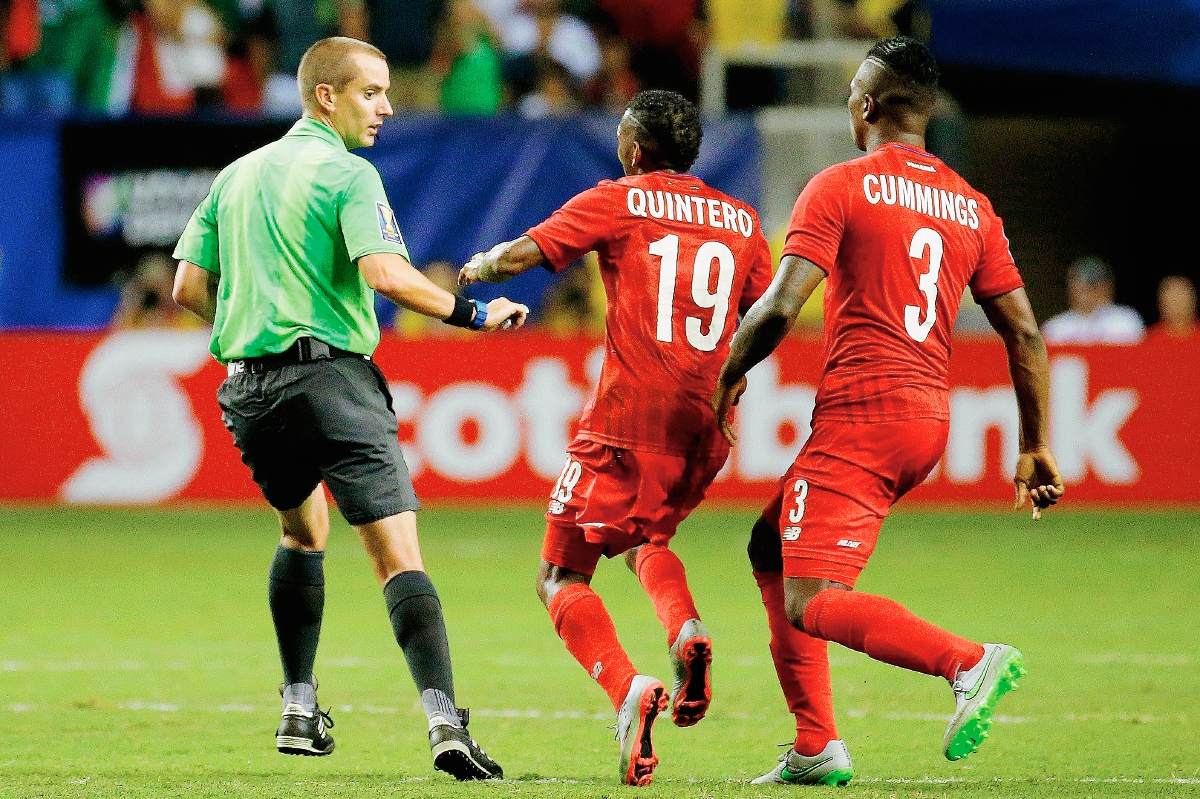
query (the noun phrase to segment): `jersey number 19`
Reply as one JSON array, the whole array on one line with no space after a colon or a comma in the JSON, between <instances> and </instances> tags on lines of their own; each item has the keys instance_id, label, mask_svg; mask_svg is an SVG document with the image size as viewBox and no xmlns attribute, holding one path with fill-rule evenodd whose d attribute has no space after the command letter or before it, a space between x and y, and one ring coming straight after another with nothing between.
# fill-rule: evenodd
<instances>
[{"instance_id":1,"label":"jersey number 19","mask_svg":"<svg viewBox=\"0 0 1200 799\"><path fill-rule=\"evenodd\" d=\"M702 333L703 323L700 318L689 316L685 318L685 332L688 342L698 350L706 352L713 351L720 340L725 324L735 271L734 257L730 248L721 242L706 241L697 249L693 269L691 291L693 301L700 309L712 309L712 316L708 323L708 333ZM679 235L670 234L650 244L648 250L650 254L661 258L657 303L656 339L668 343L674 339L672 326L679 253ZM715 260L718 268L716 292L709 291L712 265Z\"/></svg>"}]
</instances>

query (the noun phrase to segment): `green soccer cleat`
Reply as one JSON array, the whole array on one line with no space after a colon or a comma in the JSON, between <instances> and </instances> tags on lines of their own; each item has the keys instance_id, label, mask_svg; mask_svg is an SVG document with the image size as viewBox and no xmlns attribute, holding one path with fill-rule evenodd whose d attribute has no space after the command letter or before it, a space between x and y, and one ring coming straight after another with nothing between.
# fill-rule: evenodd
<instances>
[{"instance_id":1,"label":"green soccer cleat","mask_svg":"<svg viewBox=\"0 0 1200 799\"><path fill-rule=\"evenodd\" d=\"M681 727L688 727L696 724L703 718L710 704L712 695L711 681L712 644L707 630L699 619L691 619L684 623L678 636L669 652L674 672L674 682L669 701L674 725Z\"/></svg>"},{"instance_id":2,"label":"green soccer cleat","mask_svg":"<svg viewBox=\"0 0 1200 799\"><path fill-rule=\"evenodd\" d=\"M779 764L770 772L752 780L750 784L828 785L833 786L844 786L854 777L854 768L845 741L838 739L830 741L820 753L814 756L804 756L791 749L779 759Z\"/></svg>"},{"instance_id":3,"label":"green soccer cleat","mask_svg":"<svg viewBox=\"0 0 1200 799\"><path fill-rule=\"evenodd\" d=\"M946 731L943 742L945 757L952 761L961 759L976 751L988 735L997 702L1005 693L1018 688L1018 679L1026 673L1023 654L1016 647L1000 644L984 644L985 654L978 664L969 670L960 672L952 684L957 704L956 711Z\"/></svg>"},{"instance_id":4,"label":"green soccer cleat","mask_svg":"<svg viewBox=\"0 0 1200 799\"><path fill-rule=\"evenodd\" d=\"M651 730L657 715L666 709L668 700L664 685L656 678L644 675L638 675L633 678L628 694L618 713L616 727L618 740L620 744L619 776L624 785L647 786L652 782L654 769L659 764L651 739Z\"/></svg>"}]
</instances>

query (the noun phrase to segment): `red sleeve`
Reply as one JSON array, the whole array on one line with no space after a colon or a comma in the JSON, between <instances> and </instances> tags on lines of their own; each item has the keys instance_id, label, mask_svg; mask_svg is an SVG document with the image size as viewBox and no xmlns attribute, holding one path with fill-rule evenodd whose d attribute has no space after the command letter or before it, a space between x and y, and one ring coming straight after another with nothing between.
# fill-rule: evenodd
<instances>
[{"instance_id":1,"label":"red sleeve","mask_svg":"<svg viewBox=\"0 0 1200 799\"><path fill-rule=\"evenodd\" d=\"M984 250L978 266L970 280L970 289L976 302L997 297L1023 287L1023 282L1010 251L1008 239L1004 233L1002 221L995 213L986 198L979 210L980 222L984 239Z\"/></svg>"},{"instance_id":2,"label":"red sleeve","mask_svg":"<svg viewBox=\"0 0 1200 799\"><path fill-rule=\"evenodd\" d=\"M595 248L598 242L605 238L614 216L612 207L614 194L608 187L613 184L605 182L572 198L546 220L530 229L525 234L534 240L548 261L550 271L557 273L574 261Z\"/></svg>"},{"instance_id":3,"label":"red sleeve","mask_svg":"<svg viewBox=\"0 0 1200 799\"><path fill-rule=\"evenodd\" d=\"M739 314L744 315L755 302L765 293L773 278L772 262L773 258L768 244L761 232L757 235L752 251L752 260L739 302Z\"/></svg>"},{"instance_id":4,"label":"red sleeve","mask_svg":"<svg viewBox=\"0 0 1200 799\"><path fill-rule=\"evenodd\" d=\"M825 170L810 180L796 201L782 255L793 255L807 259L828 273L832 271L839 250L844 230L848 201L845 170L835 167Z\"/></svg>"}]
</instances>

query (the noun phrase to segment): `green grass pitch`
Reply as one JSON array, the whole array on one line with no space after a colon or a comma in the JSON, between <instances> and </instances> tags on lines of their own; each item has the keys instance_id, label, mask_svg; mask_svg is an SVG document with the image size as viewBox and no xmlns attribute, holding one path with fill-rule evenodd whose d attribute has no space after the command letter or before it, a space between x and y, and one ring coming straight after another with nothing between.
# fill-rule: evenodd
<instances>
[{"instance_id":1,"label":"green grass pitch","mask_svg":"<svg viewBox=\"0 0 1200 799\"><path fill-rule=\"evenodd\" d=\"M858 772L846 789L758 788L747 781L770 769L793 730L768 654L765 618L743 551L752 512L698 512L675 539L714 641L714 703L698 728L655 727L661 765L648 789L618 787L612 712L603 693L567 654L532 589L543 519L536 508L425 511L419 519L426 561L446 608L460 703L472 708L472 731L510 776L505 783L462 785L432 771L421 711L366 557L350 529L336 521L327 559L327 605L317 669L322 705L332 705L338 750L328 758L291 758L274 753L279 671L266 601L266 571L277 536L273 515L259 510L92 511L0 509L3 560L0 596L0 797L73 796L435 797L782 796L798 791L843 797L1073 796L1200 796L1200 512L1052 512L1036 525L1024 514L962 514L912 509L892 516L859 588L893 597L925 617L973 639L1014 643L1025 651L1030 674L999 706L1000 719L980 752L957 764L944 761L939 744L953 698L944 681L895 669L831 645L836 713ZM634 577L616 560L602 564L595 582L635 663L644 671L669 679L665 637Z\"/></svg>"}]
</instances>

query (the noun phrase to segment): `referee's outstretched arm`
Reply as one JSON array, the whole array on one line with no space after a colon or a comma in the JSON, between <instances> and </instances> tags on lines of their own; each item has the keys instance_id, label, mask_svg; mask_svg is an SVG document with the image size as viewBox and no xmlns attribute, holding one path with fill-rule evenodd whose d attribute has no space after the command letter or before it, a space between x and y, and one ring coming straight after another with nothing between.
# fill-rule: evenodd
<instances>
[{"instance_id":1,"label":"referee's outstretched arm","mask_svg":"<svg viewBox=\"0 0 1200 799\"><path fill-rule=\"evenodd\" d=\"M435 285L401 255L383 252L363 256L357 260L358 267L368 285L374 290L399 305L424 315L443 320L449 320L461 298ZM502 327L520 328L528 315L529 307L501 297L488 303L486 320L482 329L490 331Z\"/></svg>"}]
</instances>

